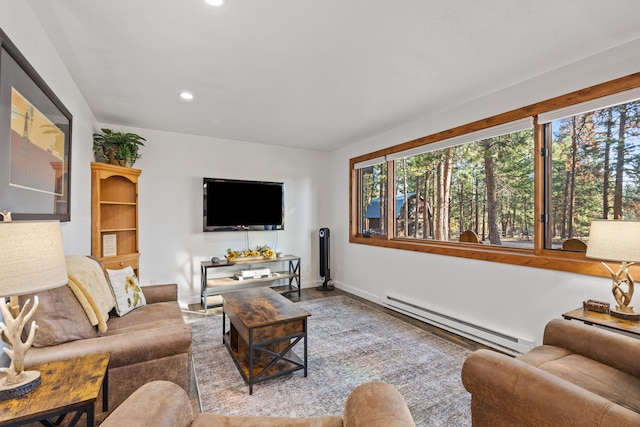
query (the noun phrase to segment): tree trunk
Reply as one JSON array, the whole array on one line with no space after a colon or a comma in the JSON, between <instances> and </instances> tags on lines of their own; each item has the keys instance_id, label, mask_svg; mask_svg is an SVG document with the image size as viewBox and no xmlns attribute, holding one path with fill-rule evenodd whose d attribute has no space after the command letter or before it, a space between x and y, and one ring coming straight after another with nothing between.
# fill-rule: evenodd
<instances>
[{"instance_id":1,"label":"tree trunk","mask_svg":"<svg viewBox=\"0 0 640 427\"><path fill-rule=\"evenodd\" d=\"M574 235L574 220L575 212L574 214L575 200L575 186L576 164L578 145L581 135L581 130L584 123L578 123L576 117L573 117L572 122L572 137L570 153L570 162L568 174L568 195L567 218L567 238L572 238Z\"/></svg>"},{"instance_id":2,"label":"tree trunk","mask_svg":"<svg viewBox=\"0 0 640 427\"><path fill-rule=\"evenodd\" d=\"M491 140L482 140L482 144L484 148L483 153L484 160L487 195L487 219L489 231L489 240L491 245L501 245L500 235L498 227L498 214L497 191L497 186L495 176L494 160L492 155L491 146Z\"/></svg>"},{"instance_id":3,"label":"tree trunk","mask_svg":"<svg viewBox=\"0 0 640 427\"><path fill-rule=\"evenodd\" d=\"M444 151L444 156L442 160L438 165L438 177L437 212L435 224L435 239L440 240L449 240L449 205L453 155L453 148L449 148Z\"/></svg>"},{"instance_id":4,"label":"tree trunk","mask_svg":"<svg viewBox=\"0 0 640 427\"><path fill-rule=\"evenodd\" d=\"M431 233L433 228L431 211L430 202L429 204L430 196L429 198L430 174L428 170L425 173L424 196L424 205L423 210L424 214L423 227L423 239L426 239L432 237Z\"/></svg>"},{"instance_id":5,"label":"tree trunk","mask_svg":"<svg viewBox=\"0 0 640 427\"><path fill-rule=\"evenodd\" d=\"M622 219L623 205L622 207L624 163L625 153L625 139L626 117L626 105L621 105L619 108L620 116L618 142L617 147L616 172L615 176L614 195L614 202L613 211L614 219Z\"/></svg>"},{"instance_id":6,"label":"tree trunk","mask_svg":"<svg viewBox=\"0 0 640 427\"><path fill-rule=\"evenodd\" d=\"M404 196L402 218L403 216L403 227L397 227L397 233L399 236L402 231L402 237L407 237L409 233L408 226L408 216L409 203L407 191L407 174L406 159L404 158L402 159L403 179L403 190L402 192Z\"/></svg>"},{"instance_id":7,"label":"tree trunk","mask_svg":"<svg viewBox=\"0 0 640 427\"><path fill-rule=\"evenodd\" d=\"M609 213L609 202L610 182L609 182L611 171L610 154L612 139L613 115L613 109L609 108L608 110L606 127L607 125L606 137L604 147L603 185L603 211L602 219L608 219Z\"/></svg>"}]
</instances>

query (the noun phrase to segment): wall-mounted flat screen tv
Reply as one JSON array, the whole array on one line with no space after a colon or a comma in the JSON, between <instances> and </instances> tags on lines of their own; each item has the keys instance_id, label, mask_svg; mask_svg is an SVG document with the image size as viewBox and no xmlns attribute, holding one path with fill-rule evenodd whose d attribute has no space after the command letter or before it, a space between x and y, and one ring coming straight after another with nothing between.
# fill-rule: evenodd
<instances>
[{"instance_id":1,"label":"wall-mounted flat screen tv","mask_svg":"<svg viewBox=\"0 0 640 427\"><path fill-rule=\"evenodd\" d=\"M240 180L214 178L203 178L203 231L241 231L284 230L284 183L278 182Z\"/></svg>"}]
</instances>

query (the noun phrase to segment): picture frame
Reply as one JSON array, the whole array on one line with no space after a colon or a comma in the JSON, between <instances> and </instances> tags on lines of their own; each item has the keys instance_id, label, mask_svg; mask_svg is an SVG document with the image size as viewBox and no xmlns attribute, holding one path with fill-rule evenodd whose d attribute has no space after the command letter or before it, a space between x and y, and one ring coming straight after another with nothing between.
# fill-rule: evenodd
<instances>
[{"instance_id":1,"label":"picture frame","mask_svg":"<svg viewBox=\"0 0 640 427\"><path fill-rule=\"evenodd\" d=\"M9 211L13 220L49 220L70 221L72 115L41 77L1 29L0 32L0 211Z\"/></svg>"}]
</instances>

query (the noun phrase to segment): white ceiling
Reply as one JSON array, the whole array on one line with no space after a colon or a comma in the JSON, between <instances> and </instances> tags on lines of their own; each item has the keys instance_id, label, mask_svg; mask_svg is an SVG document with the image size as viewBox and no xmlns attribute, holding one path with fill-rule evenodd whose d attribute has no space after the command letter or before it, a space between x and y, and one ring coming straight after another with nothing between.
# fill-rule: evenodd
<instances>
[{"instance_id":1,"label":"white ceiling","mask_svg":"<svg viewBox=\"0 0 640 427\"><path fill-rule=\"evenodd\" d=\"M454 105L475 99L618 45L640 38L640 0L440 0L229 0L221 7L212 7L199 0L27 0L34 11L99 122L317 150L331 151ZM188 103L178 97L182 90L192 91L195 98Z\"/></svg>"}]
</instances>

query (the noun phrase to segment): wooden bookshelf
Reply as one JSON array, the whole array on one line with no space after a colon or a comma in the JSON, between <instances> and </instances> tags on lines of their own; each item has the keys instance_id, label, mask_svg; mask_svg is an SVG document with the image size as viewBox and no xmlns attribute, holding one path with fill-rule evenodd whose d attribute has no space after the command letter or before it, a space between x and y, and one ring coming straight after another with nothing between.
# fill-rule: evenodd
<instances>
[{"instance_id":1,"label":"wooden bookshelf","mask_svg":"<svg viewBox=\"0 0 640 427\"><path fill-rule=\"evenodd\" d=\"M100 260L107 269L120 269L130 265L139 277L138 214L138 180L142 170L95 162L91 164L92 182L92 255ZM115 245L111 244L115 238Z\"/></svg>"}]
</instances>

